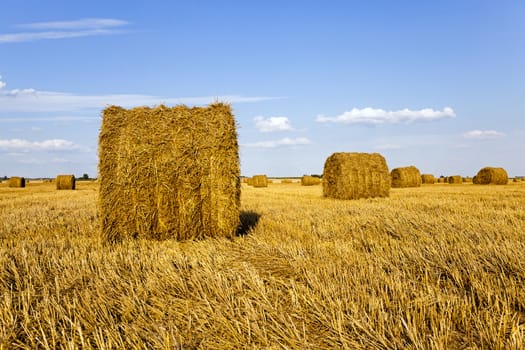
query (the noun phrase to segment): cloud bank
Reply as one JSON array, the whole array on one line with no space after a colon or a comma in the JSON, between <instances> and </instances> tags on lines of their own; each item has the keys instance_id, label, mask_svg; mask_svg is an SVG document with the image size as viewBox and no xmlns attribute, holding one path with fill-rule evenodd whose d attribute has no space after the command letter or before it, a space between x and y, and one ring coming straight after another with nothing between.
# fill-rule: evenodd
<instances>
[{"instance_id":1,"label":"cloud bank","mask_svg":"<svg viewBox=\"0 0 525 350\"><path fill-rule=\"evenodd\" d=\"M294 138L290 138L286 137L279 140L262 141L254 143L249 143L244 145L245 147L254 148L272 148L292 146L301 145L307 145L312 143L308 138L302 137Z\"/></svg>"},{"instance_id":2,"label":"cloud bank","mask_svg":"<svg viewBox=\"0 0 525 350\"><path fill-rule=\"evenodd\" d=\"M333 117L328 117L321 115L317 116L316 121L322 123L362 124L369 125L394 124L399 123L410 123L418 121L431 121L448 118L452 118L456 116L454 111L451 107L446 107L442 110L434 110L430 108L415 110L404 109L396 111L390 111L368 107L362 109L354 108L350 111L347 111L340 115Z\"/></svg>"},{"instance_id":3,"label":"cloud bank","mask_svg":"<svg viewBox=\"0 0 525 350\"><path fill-rule=\"evenodd\" d=\"M97 95L80 95L71 93L61 92L39 91L31 88L27 89L15 89L9 90L5 89L6 83L0 81L0 113L5 112L62 112L83 110L90 109L102 109L109 105L117 105L125 107L166 104L170 105L175 104L202 105L220 101L227 103L247 103L278 99L278 97L269 97L230 95L218 96L188 97L168 97L139 94L119 94Z\"/></svg>"},{"instance_id":4,"label":"cloud bank","mask_svg":"<svg viewBox=\"0 0 525 350\"><path fill-rule=\"evenodd\" d=\"M92 36L122 33L121 27L125 26L130 23L122 20L106 18L90 18L71 21L41 22L31 23L18 25L18 27L30 30L22 32L4 34L0 34L0 44L5 43L11 43L24 42L48 39L59 39Z\"/></svg>"},{"instance_id":5,"label":"cloud bank","mask_svg":"<svg viewBox=\"0 0 525 350\"><path fill-rule=\"evenodd\" d=\"M255 125L258 130L262 132L288 131L293 130L289 120L287 117L271 117L267 118L260 116L254 118Z\"/></svg>"},{"instance_id":6,"label":"cloud bank","mask_svg":"<svg viewBox=\"0 0 525 350\"><path fill-rule=\"evenodd\" d=\"M493 130L473 130L467 132L463 134L464 139L479 140L484 140L500 138L506 136L504 133Z\"/></svg>"},{"instance_id":7,"label":"cloud bank","mask_svg":"<svg viewBox=\"0 0 525 350\"><path fill-rule=\"evenodd\" d=\"M41 141L31 141L20 139L0 139L0 150L15 151L21 152L36 151L58 151L73 150L80 149L78 145L71 141L60 139L53 139Z\"/></svg>"}]
</instances>

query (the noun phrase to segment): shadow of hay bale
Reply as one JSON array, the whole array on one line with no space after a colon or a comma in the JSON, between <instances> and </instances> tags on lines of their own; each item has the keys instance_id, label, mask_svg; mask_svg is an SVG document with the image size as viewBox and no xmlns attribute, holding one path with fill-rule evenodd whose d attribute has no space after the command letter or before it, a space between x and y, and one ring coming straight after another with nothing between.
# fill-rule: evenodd
<instances>
[{"instance_id":1,"label":"shadow of hay bale","mask_svg":"<svg viewBox=\"0 0 525 350\"><path fill-rule=\"evenodd\" d=\"M253 211L241 211L240 216L240 223L237 230L236 236L245 236L253 229L257 226L259 220L261 215Z\"/></svg>"}]
</instances>

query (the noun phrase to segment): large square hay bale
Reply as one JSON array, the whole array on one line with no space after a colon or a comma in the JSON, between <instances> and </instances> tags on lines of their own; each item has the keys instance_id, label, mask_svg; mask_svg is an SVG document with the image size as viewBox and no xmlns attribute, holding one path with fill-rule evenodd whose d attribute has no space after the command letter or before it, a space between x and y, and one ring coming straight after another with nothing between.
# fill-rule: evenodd
<instances>
[{"instance_id":1,"label":"large square hay bale","mask_svg":"<svg viewBox=\"0 0 525 350\"><path fill-rule=\"evenodd\" d=\"M254 175L252 178L252 186L257 188L266 187L268 186L268 179L266 175Z\"/></svg>"},{"instance_id":2,"label":"large square hay bale","mask_svg":"<svg viewBox=\"0 0 525 350\"><path fill-rule=\"evenodd\" d=\"M232 237L239 226L240 188L240 171L236 124L229 105L217 103L206 107L196 107L178 106L171 108L162 105L155 108L141 107L128 110L115 106L104 109L101 131L99 137L100 211L102 222L102 237L104 241L112 242L132 237L185 240L198 239L206 237Z\"/></svg>"},{"instance_id":3,"label":"large square hay bale","mask_svg":"<svg viewBox=\"0 0 525 350\"><path fill-rule=\"evenodd\" d=\"M504 168L489 167L485 167L480 169L477 174L474 178L475 180L474 184L491 184L504 185L508 183L508 174Z\"/></svg>"},{"instance_id":4,"label":"large square hay bale","mask_svg":"<svg viewBox=\"0 0 525 350\"><path fill-rule=\"evenodd\" d=\"M390 176L386 162L383 156L377 153L359 153L341 152L330 155L325 162L322 183L324 196L339 199L353 199L377 197L388 197L390 188Z\"/></svg>"},{"instance_id":5,"label":"large square hay bale","mask_svg":"<svg viewBox=\"0 0 525 350\"><path fill-rule=\"evenodd\" d=\"M301 185L304 186L311 186L318 185L321 183L321 179L317 177L304 175L306 176L302 176L301 181Z\"/></svg>"},{"instance_id":6,"label":"large square hay bale","mask_svg":"<svg viewBox=\"0 0 525 350\"><path fill-rule=\"evenodd\" d=\"M57 175L56 180L56 189L59 190L75 190L76 184L76 180L74 175Z\"/></svg>"},{"instance_id":7,"label":"large square hay bale","mask_svg":"<svg viewBox=\"0 0 525 350\"><path fill-rule=\"evenodd\" d=\"M24 188L26 184L26 181L24 177L10 177L8 181L8 187L15 188Z\"/></svg>"},{"instance_id":8,"label":"large square hay bale","mask_svg":"<svg viewBox=\"0 0 525 350\"><path fill-rule=\"evenodd\" d=\"M396 168L391 171L391 186L394 188L419 187L421 186L422 178L419 170L414 166L409 166L407 167L402 167Z\"/></svg>"}]
</instances>

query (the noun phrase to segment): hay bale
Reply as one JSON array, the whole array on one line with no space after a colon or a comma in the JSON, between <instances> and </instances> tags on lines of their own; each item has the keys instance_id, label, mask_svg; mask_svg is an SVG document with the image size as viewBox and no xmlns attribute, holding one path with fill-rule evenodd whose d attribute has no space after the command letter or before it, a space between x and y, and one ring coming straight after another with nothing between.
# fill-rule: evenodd
<instances>
[{"instance_id":1,"label":"hay bale","mask_svg":"<svg viewBox=\"0 0 525 350\"><path fill-rule=\"evenodd\" d=\"M251 178L247 178L247 183L249 186L253 186L254 180L253 182L253 177L249 177Z\"/></svg>"},{"instance_id":2,"label":"hay bale","mask_svg":"<svg viewBox=\"0 0 525 350\"><path fill-rule=\"evenodd\" d=\"M390 188L390 176L386 162L383 156L377 153L350 153L335 153L328 157L324 165L323 181L322 182L324 197L339 199L353 199L379 197L388 197Z\"/></svg>"},{"instance_id":3,"label":"hay bale","mask_svg":"<svg viewBox=\"0 0 525 350\"><path fill-rule=\"evenodd\" d=\"M476 181L475 184L491 184L504 185L508 183L508 175L505 169L503 168L487 167L483 167L485 168L480 169L475 177Z\"/></svg>"},{"instance_id":4,"label":"hay bale","mask_svg":"<svg viewBox=\"0 0 525 350\"><path fill-rule=\"evenodd\" d=\"M445 183L446 182L446 178L441 177L437 179L437 182L440 183Z\"/></svg>"},{"instance_id":5,"label":"hay bale","mask_svg":"<svg viewBox=\"0 0 525 350\"><path fill-rule=\"evenodd\" d=\"M396 168L391 171L391 187L395 188L418 187L421 186L422 180L420 172L415 166L404 167Z\"/></svg>"},{"instance_id":6,"label":"hay bale","mask_svg":"<svg viewBox=\"0 0 525 350\"><path fill-rule=\"evenodd\" d=\"M59 190L75 190L76 184L75 185L76 180L74 175L58 175L55 180L56 184L56 189Z\"/></svg>"},{"instance_id":7,"label":"hay bale","mask_svg":"<svg viewBox=\"0 0 525 350\"><path fill-rule=\"evenodd\" d=\"M26 184L26 179L23 177L10 177L8 181L8 187L15 188L24 188Z\"/></svg>"},{"instance_id":8,"label":"hay bale","mask_svg":"<svg viewBox=\"0 0 525 350\"><path fill-rule=\"evenodd\" d=\"M290 179L282 179L281 182L281 184L291 184L294 182Z\"/></svg>"},{"instance_id":9,"label":"hay bale","mask_svg":"<svg viewBox=\"0 0 525 350\"><path fill-rule=\"evenodd\" d=\"M110 106L103 111L103 118L99 141L99 169L100 189L99 202L102 225L102 239L106 242L113 242L132 237L159 239L172 238L178 240L200 239L206 237L233 237L239 225L240 189L240 171L236 124L229 105L218 103L205 107L188 107L183 105L170 108L162 105L154 108L140 107L128 110L115 106Z\"/></svg>"},{"instance_id":10,"label":"hay bale","mask_svg":"<svg viewBox=\"0 0 525 350\"><path fill-rule=\"evenodd\" d=\"M252 178L253 183L253 187L260 188L269 186L268 185L268 180L266 175L254 175Z\"/></svg>"},{"instance_id":11,"label":"hay bale","mask_svg":"<svg viewBox=\"0 0 525 350\"><path fill-rule=\"evenodd\" d=\"M451 176L448 176L447 179L447 183L450 184L462 184L463 182L463 180L461 176L459 175L455 175Z\"/></svg>"},{"instance_id":12,"label":"hay bale","mask_svg":"<svg viewBox=\"0 0 525 350\"><path fill-rule=\"evenodd\" d=\"M471 183L473 182L473 178L469 177L463 177L462 179L463 183Z\"/></svg>"},{"instance_id":13,"label":"hay bale","mask_svg":"<svg viewBox=\"0 0 525 350\"><path fill-rule=\"evenodd\" d=\"M422 174L421 177L421 183L424 184L434 184L436 182L436 178L431 174Z\"/></svg>"},{"instance_id":14,"label":"hay bale","mask_svg":"<svg viewBox=\"0 0 525 350\"><path fill-rule=\"evenodd\" d=\"M318 185L322 182L321 181L318 177L308 176L306 175L301 178L301 185L304 186L311 186Z\"/></svg>"}]
</instances>

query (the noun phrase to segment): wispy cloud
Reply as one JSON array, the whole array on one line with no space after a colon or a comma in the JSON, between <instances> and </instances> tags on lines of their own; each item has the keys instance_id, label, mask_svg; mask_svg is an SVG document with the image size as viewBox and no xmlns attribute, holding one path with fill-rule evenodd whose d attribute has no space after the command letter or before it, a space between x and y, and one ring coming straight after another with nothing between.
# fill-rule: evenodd
<instances>
[{"instance_id":1,"label":"wispy cloud","mask_svg":"<svg viewBox=\"0 0 525 350\"><path fill-rule=\"evenodd\" d=\"M396 111L390 111L368 107L362 109L354 108L350 111L347 111L340 115L333 117L328 117L321 115L317 116L316 121L323 123L363 124L368 125L393 124L398 123L410 123L418 121L431 121L448 118L452 118L456 116L454 110L448 106L442 110L434 110L430 108L415 110L404 109Z\"/></svg>"},{"instance_id":2,"label":"wispy cloud","mask_svg":"<svg viewBox=\"0 0 525 350\"><path fill-rule=\"evenodd\" d=\"M262 116L259 116L254 118L255 125L258 130L262 132L288 131L293 130L289 120L287 117L272 117L266 118Z\"/></svg>"},{"instance_id":3,"label":"wispy cloud","mask_svg":"<svg viewBox=\"0 0 525 350\"><path fill-rule=\"evenodd\" d=\"M467 132L463 134L464 139L480 140L484 140L500 138L506 136L504 133L493 130L473 130Z\"/></svg>"},{"instance_id":4,"label":"wispy cloud","mask_svg":"<svg viewBox=\"0 0 525 350\"><path fill-rule=\"evenodd\" d=\"M41 151L61 151L76 150L80 148L80 146L71 141L60 139L53 139L41 141L32 141L20 139L0 139L0 150L4 150L12 152L18 152Z\"/></svg>"},{"instance_id":5,"label":"wispy cloud","mask_svg":"<svg viewBox=\"0 0 525 350\"><path fill-rule=\"evenodd\" d=\"M61 21L39 22L21 24L17 26L23 28L36 29L97 29L104 28L119 27L124 26L129 24L129 22L123 20L107 18L87 18L83 19L68 21Z\"/></svg>"},{"instance_id":6,"label":"wispy cloud","mask_svg":"<svg viewBox=\"0 0 525 350\"><path fill-rule=\"evenodd\" d=\"M290 146L303 145L307 145L312 143L308 138L302 137L297 138L283 138L279 140L275 140L263 141L252 143L244 144L244 146L251 148L273 148Z\"/></svg>"},{"instance_id":7,"label":"wispy cloud","mask_svg":"<svg viewBox=\"0 0 525 350\"><path fill-rule=\"evenodd\" d=\"M235 95L192 97L168 97L139 94L119 94L97 95L80 95L72 93L61 92L39 91L31 88L6 90L6 85L3 81L0 90L0 113L5 112L62 112L75 111L89 109L102 109L109 105L116 105L127 107L144 105L175 104L202 105L211 103L217 101L221 101L227 103L250 103L276 99L280 97L243 96Z\"/></svg>"},{"instance_id":8,"label":"wispy cloud","mask_svg":"<svg viewBox=\"0 0 525 350\"><path fill-rule=\"evenodd\" d=\"M56 39L73 38L90 36L107 35L111 34L122 33L121 28L129 24L127 21L117 19L101 18L89 18L70 21L38 22L18 25L17 27L27 29L28 31L12 33L0 34L0 43L9 43L24 42L48 39Z\"/></svg>"}]
</instances>

